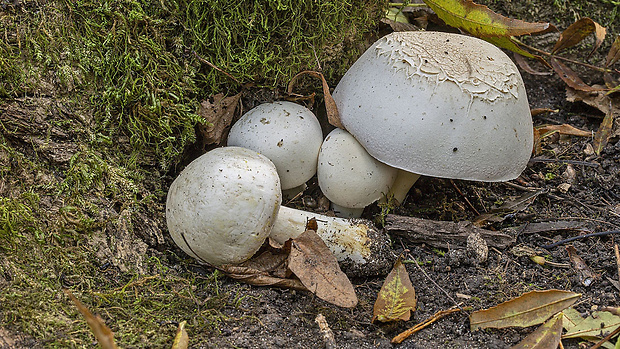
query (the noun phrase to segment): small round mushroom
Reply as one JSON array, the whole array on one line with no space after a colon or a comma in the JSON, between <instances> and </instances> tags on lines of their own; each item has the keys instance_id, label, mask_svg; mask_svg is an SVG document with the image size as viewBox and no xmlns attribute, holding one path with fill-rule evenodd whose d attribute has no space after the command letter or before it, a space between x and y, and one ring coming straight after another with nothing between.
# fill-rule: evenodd
<instances>
[{"instance_id":1,"label":"small round mushroom","mask_svg":"<svg viewBox=\"0 0 620 349\"><path fill-rule=\"evenodd\" d=\"M398 202L402 200L419 175L479 181L505 181L518 177L528 163L533 143L533 127L524 84L515 65L506 54L492 44L476 38L457 34L437 32L396 32L379 39L355 62L336 87L333 96L338 108L342 124L373 157L384 163L402 170L395 182L394 195Z\"/></svg>"},{"instance_id":2,"label":"small round mushroom","mask_svg":"<svg viewBox=\"0 0 620 349\"><path fill-rule=\"evenodd\" d=\"M302 106L291 102L282 101L262 104L252 109L241 117L231 128L228 138L228 146L238 146L254 150L268 157L276 166L281 182L282 189L287 190L301 186L315 174L319 149L323 140L321 126L314 114L308 109Z\"/></svg>"},{"instance_id":3,"label":"small round mushroom","mask_svg":"<svg viewBox=\"0 0 620 349\"><path fill-rule=\"evenodd\" d=\"M322 215L281 206L280 182L274 164L266 157L252 150L238 147L221 147L202 155L187 166L174 181L169 190L166 205L166 216L168 228L175 243L188 255L216 266L226 264L237 264L250 258L269 236L280 244L303 233L308 219L315 218L318 224L317 234L322 238L341 264L343 270L357 276L369 276L385 272L391 265L393 256L387 236L366 220L352 220Z\"/></svg>"},{"instance_id":4,"label":"small round mushroom","mask_svg":"<svg viewBox=\"0 0 620 349\"><path fill-rule=\"evenodd\" d=\"M334 129L324 140L319 153L317 171L318 183L324 195L332 202L332 206L337 216L344 217L360 217L364 208L382 197L387 195L396 177L397 171L396 169L380 162L368 154L355 138L346 131L341 129Z\"/></svg>"},{"instance_id":5,"label":"small round mushroom","mask_svg":"<svg viewBox=\"0 0 620 349\"><path fill-rule=\"evenodd\" d=\"M169 189L166 204L166 216L168 228L175 243L187 254L216 266L224 264L236 264L249 259L262 245L271 232L281 201L281 189L276 169L266 157L254 151L238 147L215 148L189 164L173 182Z\"/></svg>"}]
</instances>

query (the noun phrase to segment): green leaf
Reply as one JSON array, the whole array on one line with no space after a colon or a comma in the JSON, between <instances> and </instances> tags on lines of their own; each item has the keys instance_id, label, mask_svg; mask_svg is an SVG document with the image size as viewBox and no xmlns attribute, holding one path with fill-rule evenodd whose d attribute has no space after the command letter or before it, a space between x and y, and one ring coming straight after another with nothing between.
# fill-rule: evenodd
<instances>
[{"instance_id":1,"label":"green leaf","mask_svg":"<svg viewBox=\"0 0 620 349\"><path fill-rule=\"evenodd\" d=\"M542 323L552 316L573 304L581 295L581 294L560 290L548 290L546 291L533 291L526 293L519 297L503 303L495 307L488 309L474 312L470 316L470 324L472 332L478 329L491 328L520 327L528 327Z\"/></svg>"},{"instance_id":2,"label":"green leaf","mask_svg":"<svg viewBox=\"0 0 620 349\"><path fill-rule=\"evenodd\" d=\"M480 38L490 37L503 37L516 36L541 32L546 30L550 27L550 23L532 23L505 17L491 11L488 7L477 4L470 0L423 0L446 24L463 30Z\"/></svg>"},{"instance_id":3,"label":"green leaf","mask_svg":"<svg viewBox=\"0 0 620 349\"><path fill-rule=\"evenodd\" d=\"M556 349L561 339L562 329L562 318L563 320L562 312L546 322L516 345L510 349Z\"/></svg>"}]
</instances>

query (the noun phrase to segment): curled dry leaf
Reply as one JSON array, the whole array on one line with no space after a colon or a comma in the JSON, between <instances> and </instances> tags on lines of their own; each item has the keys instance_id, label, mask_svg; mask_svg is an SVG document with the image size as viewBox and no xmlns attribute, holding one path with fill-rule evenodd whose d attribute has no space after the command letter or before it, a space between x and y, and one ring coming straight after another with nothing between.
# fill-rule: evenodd
<instances>
[{"instance_id":1,"label":"curled dry leaf","mask_svg":"<svg viewBox=\"0 0 620 349\"><path fill-rule=\"evenodd\" d=\"M593 147L596 154L599 155L605 146L608 144L609 140L613 135L614 114L611 111L611 106L610 111L604 118L599 127L599 130L595 133L593 143Z\"/></svg>"},{"instance_id":2,"label":"curled dry leaf","mask_svg":"<svg viewBox=\"0 0 620 349\"><path fill-rule=\"evenodd\" d=\"M537 329L526 337L520 342L510 349L553 349L557 348L561 339L562 329L562 321L563 317L561 312L547 321Z\"/></svg>"},{"instance_id":3,"label":"curled dry leaf","mask_svg":"<svg viewBox=\"0 0 620 349\"><path fill-rule=\"evenodd\" d=\"M620 98L616 97L613 98L605 93L602 86L594 85L594 87L601 88L597 91L582 91L568 87L566 89L566 99L570 102L582 102L601 111L605 115L611 112L616 114L620 113Z\"/></svg>"},{"instance_id":4,"label":"curled dry leaf","mask_svg":"<svg viewBox=\"0 0 620 349\"><path fill-rule=\"evenodd\" d=\"M550 61L551 65L554 70L563 81L570 87L577 90L584 91L596 91L605 90L605 88L595 87L587 85L573 70L556 59L551 57Z\"/></svg>"},{"instance_id":5,"label":"curled dry leaf","mask_svg":"<svg viewBox=\"0 0 620 349\"><path fill-rule=\"evenodd\" d=\"M562 32L559 39L551 52L553 54L577 44L591 34L595 32L595 43L591 55L602 43L606 34L606 29L596 22L589 18L585 17L580 19L572 24Z\"/></svg>"},{"instance_id":6,"label":"curled dry leaf","mask_svg":"<svg viewBox=\"0 0 620 349\"><path fill-rule=\"evenodd\" d=\"M218 268L226 274L226 275L234 279L256 286L270 286L300 290L306 290L305 286L296 278L290 277L287 267L288 251L283 248L275 248L266 243L251 259L238 265L223 265Z\"/></svg>"},{"instance_id":7,"label":"curled dry leaf","mask_svg":"<svg viewBox=\"0 0 620 349\"><path fill-rule=\"evenodd\" d=\"M113 337L113 333L100 317L95 315L90 312L88 308L81 303L69 290L64 290L64 291L74 303L87 322L97 341L100 345L102 349L116 349L117 347Z\"/></svg>"},{"instance_id":8,"label":"curled dry leaf","mask_svg":"<svg viewBox=\"0 0 620 349\"><path fill-rule=\"evenodd\" d=\"M202 117L204 118L205 122L198 125L198 131L203 137L203 145L214 144L221 144L225 135L226 131L233 121L234 113L241 97L241 93L234 96L226 97L221 93L212 97L213 101L206 100L202 101L198 113Z\"/></svg>"},{"instance_id":9,"label":"curled dry leaf","mask_svg":"<svg viewBox=\"0 0 620 349\"><path fill-rule=\"evenodd\" d=\"M599 278L599 276L591 270L591 269L587 264L578 254L574 246L570 245L565 248L569 255L569 259L573 267L577 272L579 276L581 282L585 287L590 286L593 281Z\"/></svg>"},{"instance_id":10,"label":"curled dry leaf","mask_svg":"<svg viewBox=\"0 0 620 349\"><path fill-rule=\"evenodd\" d=\"M525 56L515 52L514 57L515 57L515 61L520 68L526 72L533 75L540 76L546 76L551 75L554 73L550 71L538 71L531 67L527 61L523 58ZM534 115L533 111L535 110L532 110L532 115ZM526 56L531 58L531 57L526 55Z\"/></svg>"},{"instance_id":11,"label":"curled dry leaf","mask_svg":"<svg viewBox=\"0 0 620 349\"><path fill-rule=\"evenodd\" d=\"M344 129L344 127L341 123L338 110L335 101L332 96L328 85L322 73L314 71L303 71L294 76L289 83L287 91L290 95L294 88L296 82L299 77L305 75L309 75L321 79L324 97L324 101L328 118L329 123L334 126L339 128Z\"/></svg>"},{"instance_id":12,"label":"curled dry leaf","mask_svg":"<svg viewBox=\"0 0 620 349\"><path fill-rule=\"evenodd\" d=\"M386 278L379 292L374 305L372 322L380 321L381 322L388 322L401 320L405 321L409 320L411 313L416 307L416 297L415 290L412 284L406 269L399 258L396 262L393 268Z\"/></svg>"},{"instance_id":13,"label":"curled dry leaf","mask_svg":"<svg viewBox=\"0 0 620 349\"><path fill-rule=\"evenodd\" d=\"M547 290L545 291L533 291L526 293L521 296L491 308L474 312L470 316L470 325L472 331L487 328L527 327L543 323L552 316L575 303L581 296L581 294L560 290Z\"/></svg>"},{"instance_id":14,"label":"curled dry leaf","mask_svg":"<svg viewBox=\"0 0 620 349\"><path fill-rule=\"evenodd\" d=\"M179 323L172 347L171 349L187 349L189 344L189 337L185 329L185 327L186 321L181 321L183 322Z\"/></svg>"},{"instance_id":15,"label":"curled dry leaf","mask_svg":"<svg viewBox=\"0 0 620 349\"><path fill-rule=\"evenodd\" d=\"M611 47L606 58L606 62L604 66L609 67L615 63L619 60L620 60L620 34L618 34Z\"/></svg>"}]
</instances>

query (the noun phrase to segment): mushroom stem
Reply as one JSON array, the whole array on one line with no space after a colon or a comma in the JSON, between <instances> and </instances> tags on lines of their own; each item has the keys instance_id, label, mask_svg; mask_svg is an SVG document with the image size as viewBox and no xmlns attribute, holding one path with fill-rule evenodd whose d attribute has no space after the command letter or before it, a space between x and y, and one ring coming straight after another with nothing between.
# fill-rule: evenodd
<instances>
[{"instance_id":1,"label":"mushroom stem","mask_svg":"<svg viewBox=\"0 0 620 349\"><path fill-rule=\"evenodd\" d=\"M336 216L346 218L359 218L363 214L364 208L365 207L357 208L353 208L342 206L332 202L332 208Z\"/></svg>"},{"instance_id":2,"label":"mushroom stem","mask_svg":"<svg viewBox=\"0 0 620 349\"><path fill-rule=\"evenodd\" d=\"M393 197L399 205L403 203L406 196L408 192L418 179L421 175L403 170L399 170L397 174L396 178L387 196L389 199L393 194Z\"/></svg>"},{"instance_id":3,"label":"mushroom stem","mask_svg":"<svg viewBox=\"0 0 620 349\"><path fill-rule=\"evenodd\" d=\"M281 206L275 222L270 234L271 238L281 244L285 243L288 239L295 238L305 231L307 222L312 218L316 219L318 226L317 233L334 254L339 262L357 270L357 275L375 275L388 269L393 256L389 244L389 240L383 232L377 230L370 221L362 219L350 219L328 216Z\"/></svg>"}]
</instances>

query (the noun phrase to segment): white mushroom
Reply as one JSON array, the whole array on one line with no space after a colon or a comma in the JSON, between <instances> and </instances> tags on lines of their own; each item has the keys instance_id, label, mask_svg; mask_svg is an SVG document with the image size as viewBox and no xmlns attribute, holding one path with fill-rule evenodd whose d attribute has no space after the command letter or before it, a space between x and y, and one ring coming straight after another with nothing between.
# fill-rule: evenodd
<instances>
[{"instance_id":1,"label":"white mushroom","mask_svg":"<svg viewBox=\"0 0 620 349\"><path fill-rule=\"evenodd\" d=\"M319 153L317 171L318 183L323 193L331 201L335 214L341 217L360 217L364 208L382 197L387 195L396 177L397 171L396 169L378 161L369 155L354 137L342 129L334 129L324 140Z\"/></svg>"},{"instance_id":2,"label":"white mushroom","mask_svg":"<svg viewBox=\"0 0 620 349\"><path fill-rule=\"evenodd\" d=\"M337 85L333 95L339 110L342 124L363 146L372 156L384 163L402 170L395 183L394 195L398 202L402 200L419 175L482 181L503 181L516 178L524 169L529 159L533 141L533 129L525 87L516 66L500 49L480 39L456 34L437 32L397 32L383 37L371 46L354 64Z\"/></svg>"},{"instance_id":3,"label":"white mushroom","mask_svg":"<svg viewBox=\"0 0 620 349\"><path fill-rule=\"evenodd\" d=\"M166 216L168 228L175 243L189 255L215 265L240 263L250 258L262 245L271 232L281 201L281 191L277 173L272 163L264 156L250 150L238 147L215 148L189 164L174 181L169 189L166 205Z\"/></svg>"},{"instance_id":4,"label":"white mushroom","mask_svg":"<svg viewBox=\"0 0 620 349\"><path fill-rule=\"evenodd\" d=\"M315 115L308 109L300 105L290 102L283 101L262 104L252 109L241 117L231 128L228 138L228 146L238 146L254 150L268 157L276 166L281 182L282 190L288 190L301 186L315 174L319 149L323 139L321 127Z\"/></svg>"},{"instance_id":5,"label":"white mushroom","mask_svg":"<svg viewBox=\"0 0 620 349\"><path fill-rule=\"evenodd\" d=\"M344 271L360 276L376 275L389 268L393 255L386 235L372 226L370 222L362 220L350 220L320 215L281 206L280 182L274 165L268 158L252 150L238 147L224 147L215 149L201 156L188 165L174 181L169 189L166 206L167 225L174 242L188 255L216 266L224 264L235 264L247 260L257 251L268 236L281 243L298 236L305 231L307 221L315 217L319 227L317 231L341 264Z\"/></svg>"}]
</instances>

